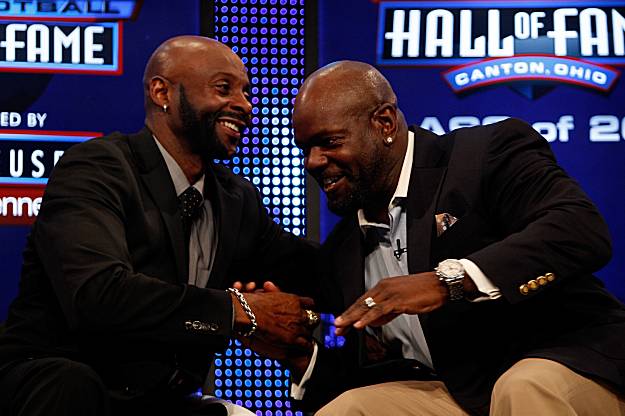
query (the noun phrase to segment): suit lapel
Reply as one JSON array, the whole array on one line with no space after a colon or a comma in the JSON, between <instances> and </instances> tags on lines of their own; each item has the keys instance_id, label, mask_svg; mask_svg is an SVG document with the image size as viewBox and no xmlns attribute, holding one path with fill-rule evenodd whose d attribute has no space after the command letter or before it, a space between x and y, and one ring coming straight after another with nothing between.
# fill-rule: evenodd
<instances>
[{"instance_id":1,"label":"suit lapel","mask_svg":"<svg viewBox=\"0 0 625 416\"><path fill-rule=\"evenodd\" d=\"M335 265L336 275L340 281L343 296L344 308L351 306L356 300L360 296L364 293L364 259L365 255L362 240L361 230L358 226L357 221L354 216L353 224L349 229L348 234L339 247L335 255Z\"/></svg>"},{"instance_id":2,"label":"suit lapel","mask_svg":"<svg viewBox=\"0 0 625 416\"><path fill-rule=\"evenodd\" d=\"M447 168L433 168L431 169L413 170L408 198L407 238L408 252L408 268L410 273L417 273L431 270L430 258L431 246L433 232L436 201L445 172Z\"/></svg>"},{"instance_id":3,"label":"suit lapel","mask_svg":"<svg viewBox=\"0 0 625 416\"><path fill-rule=\"evenodd\" d=\"M441 163L444 153L438 142L442 139L428 131L417 128L415 134L413 164L408 194L407 209L408 268L410 273L417 273L431 270L430 257L435 210L443 181L447 170L446 165Z\"/></svg>"},{"instance_id":4,"label":"suit lapel","mask_svg":"<svg viewBox=\"0 0 625 416\"><path fill-rule=\"evenodd\" d=\"M241 212L243 207L242 198L236 187L230 185L231 179L225 175L219 175L217 166L206 171L206 192L212 204L215 219L218 223L217 237L217 247L209 280L207 286L213 288L222 288L227 277L228 268L236 249L236 238L239 234Z\"/></svg>"},{"instance_id":5,"label":"suit lapel","mask_svg":"<svg viewBox=\"0 0 625 416\"><path fill-rule=\"evenodd\" d=\"M129 137L130 146L140 168L140 175L149 193L159 210L168 232L172 251L175 259L177 274L177 281L183 283L188 282L188 261L186 257L185 243L181 219L178 209L178 202L174 186L166 164L149 130L145 127L140 133Z\"/></svg>"}]
</instances>

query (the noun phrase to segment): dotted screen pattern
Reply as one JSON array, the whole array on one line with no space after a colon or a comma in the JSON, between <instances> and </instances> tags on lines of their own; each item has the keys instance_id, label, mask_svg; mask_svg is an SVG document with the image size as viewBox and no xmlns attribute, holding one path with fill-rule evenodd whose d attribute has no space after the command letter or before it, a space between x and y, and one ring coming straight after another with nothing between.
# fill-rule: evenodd
<instances>
[{"instance_id":1,"label":"dotted screen pattern","mask_svg":"<svg viewBox=\"0 0 625 416\"><path fill-rule=\"evenodd\" d=\"M304 0L214 0L214 37L232 48L241 58L248 70L251 85L252 119L249 129L242 137L237 154L229 161L221 161L236 173L245 176L257 187L270 214L285 230L301 236L306 235L305 174L301 153L294 143L291 122L292 106L299 87L303 81L305 68L304 53ZM235 341L225 353L217 356L214 363L216 396L243 406L263 416L298 416L303 414L291 409L289 398L289 372L274 361L262 358Z\"/></svg>"},{"instance_id":2,"label":"dotted screen pattern","mask_svg":"<svg viewBox=\"0 0 625 416\"><path fill-rule=\"evenodd\" d=\"M291 122L292 106L299 87L303 81L304 71L304 0L216 0L215 5L215 37L232 48L242 59L247 68L251 84L251 100L253 105L251 126L240 142L238 153L229 161L222 162L231 166L233 171L246 177L260 190L264 205L269 209L276 222L282 224L284 229L296 235L305 235L305 172L300 150L294 144Z\"/></svg>"}]
</instances>

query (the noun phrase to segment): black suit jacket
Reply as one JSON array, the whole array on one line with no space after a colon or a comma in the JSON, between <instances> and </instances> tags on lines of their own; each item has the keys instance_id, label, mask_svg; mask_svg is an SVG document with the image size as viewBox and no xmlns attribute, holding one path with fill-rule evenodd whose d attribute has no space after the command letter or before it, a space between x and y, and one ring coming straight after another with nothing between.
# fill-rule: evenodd
<instances>
[{"instance_id":1,"label":"black suit jacket","mask_svg":"<svg viewBox=\"0 0 625 416\"><path fill-rule=\"evenodd\" d=\"M109 387L139 395L167 379L176 367L183 367L201 380L207 370L211 352L223 349L232 333L232 305L230 297L224 290L232 281L292 278L303 275L300 266L315 254L316 247L283 231L269 218L256 190L248 181L231 173L229 169L215 165L206 172L206 196L212 202L218 233L218 244L207 289L188 285L188 262L175 190L165 163L148 128L134 135L115 134L81 143L68 150L55 168L46 189L39 215L27 242L18 296L10 307L6 332L0 339L0 364L19 358L45 356L64 356L90 364L100 373Z\"/></svg>"},{"instance_id":2,"label":"black suit jacket","mask_svg":"<svg viewBox=\"0 0 625 416\"><path fill-rule=\"evenodd\" d=\"M488 405L492 388L497 378L517 361L525 357L545 357L562 363L582 373L605 381L625 391L625 309L591 273L604 265L610 257L610 244L607 227L594 206L578 185L557 165L547 142L527 124L513 118L490 126L461 129L440 137L417 127L410 128L415 132L414 158L407 203L408 264L410 273L430 271L441 261L448 258L467 258L473 261L502 292L502 298L478 303L465 301L449 302L439 309L420 318L437 374L458 402L467 409L479 410ZM424 375L412 370L412 363L402 359L371 362L363 341L363 334L351 331L342 350L320 350L314 373L306 386L303 407L316 407L349 388L391 380L417 378ZM325 279L321 285L326 309L338 315L364 293L364 243L355 214L338 223L322 248ZM440 213L449 213L460 220L437 238L434 217ZM519 288L547 273L554 273L555 280L524 295Z\"/></svg>"}]
</instances>

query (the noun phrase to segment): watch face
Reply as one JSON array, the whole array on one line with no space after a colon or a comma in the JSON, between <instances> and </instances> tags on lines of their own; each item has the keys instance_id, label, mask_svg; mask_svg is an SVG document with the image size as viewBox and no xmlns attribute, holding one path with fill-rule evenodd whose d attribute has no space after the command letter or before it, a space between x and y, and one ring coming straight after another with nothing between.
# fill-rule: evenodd
<instances>
[{"instance_id":1,"label":"watch face","mask_svg":"<svg viewBox=\"0 0 625 416\"><path fill-rule=\"evenodd\" d=\"M447 277L456 277L464 274L464 268L459 261L447 260L440 263L437 269L442 276Z\"/></svg>"}]
</instances>

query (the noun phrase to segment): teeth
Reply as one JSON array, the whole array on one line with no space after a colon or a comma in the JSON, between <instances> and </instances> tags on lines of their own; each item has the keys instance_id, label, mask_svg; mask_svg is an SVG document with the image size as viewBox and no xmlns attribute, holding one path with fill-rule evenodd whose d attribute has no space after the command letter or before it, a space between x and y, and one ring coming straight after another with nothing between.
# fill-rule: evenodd
<instances>
[{"instance_id":1,"label":"teeth","mask_svg":"<svg viewBox=\"0 0 625 416\"><path fill-rule=\"evenodd\" d=\"M235 124L231 122L227 121L221 121L220 123L229 128L237 132L239 132L239 127Z\"/></svg>"},{"instance_id":2,"label":"teeth","mask_svg":"<svg viewBox=\"0 0 625 416\"><path fill-rule=\"evenodd\" d=\"M323 181L323 182L325 186L329 186L337 182L340 178L341 177L331 177L329 178L325 178Z\"/></svg>"}]
</instances>

